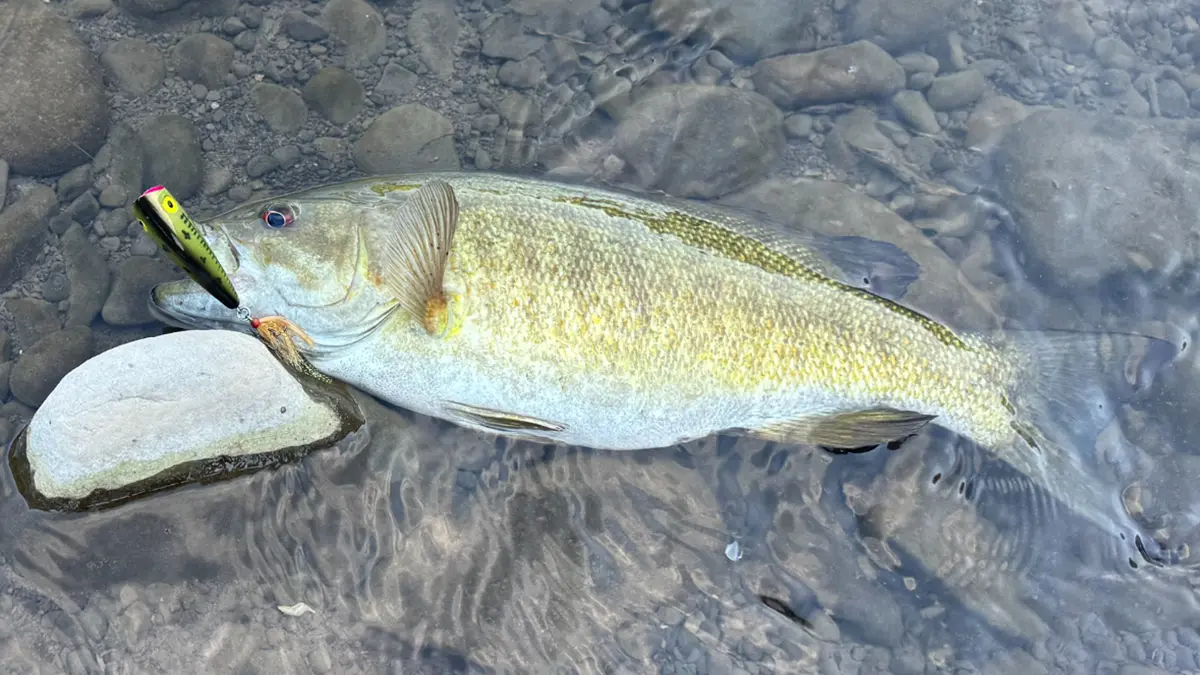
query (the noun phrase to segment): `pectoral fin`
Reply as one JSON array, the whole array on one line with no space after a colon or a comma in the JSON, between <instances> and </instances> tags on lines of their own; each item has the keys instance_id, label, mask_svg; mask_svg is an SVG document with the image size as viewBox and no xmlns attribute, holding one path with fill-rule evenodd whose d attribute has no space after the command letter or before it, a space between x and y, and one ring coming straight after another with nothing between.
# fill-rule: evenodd
<instances>
[{"instance_id":1,"label":"pectoral fin","mask_svg":"<svg viewBox=\"0 0 1200 675\"><path fill-rule=\"evenodd\" d=\"M431 333L439 333L444 328L447 304L443 288L444 274L459 216L458 204L452 186L441 180L433 179L411 193L396 213L396 223L383 248L383 273L387 287L404 308Z\"/></svg>"},{"instance_id":2,"label":"pectoral fin","mask_svg":"<svg viewBox=\"0 0 1200 675\"><path fill-rule=\"evenodd\" d=\"M779 442L815 444L839 450L873 447L881 444L903 439L916 433L935 416L908 411L881 408L820 416L812 416L776 423L750 431L751 435Z\"/></svg>"},{"instance_id":3,"label":"pectoral fin","mask_svg":"<svg viewBox=\"0 0 1200 675\"><path fill-rule=\"evenodd\" d=\"M466 420L500 433L527 432L535 433L560 432L565 429L564 425L514 413L459 403L447 400L444 405L448 409L462 417Z\"/></svg>"}]
</instances>

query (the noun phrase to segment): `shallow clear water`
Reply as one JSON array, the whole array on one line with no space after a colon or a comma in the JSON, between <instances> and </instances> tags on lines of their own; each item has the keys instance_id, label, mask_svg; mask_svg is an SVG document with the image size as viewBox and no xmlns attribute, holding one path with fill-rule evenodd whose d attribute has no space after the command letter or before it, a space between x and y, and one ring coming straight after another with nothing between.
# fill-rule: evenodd
<instances>
[{"instance_id":1,"label":"shallow clear water","mask_svg":"<svg viewBox=\"0 0 1200 675\"><path fill-rule=\"evenodd\" d=\"M399 1L9 0L0 14L0 270L0 439L9 440L32 413L31 400L60 376L49 363L66 363L163 330L141 308L150 283L177 275L130 222L127 203L144 187L163 182L201 218L254 198L369 173L463 167L613 184L735 204L809 230L889 240L921 265L906 298L956 326L1141 330L1191 344L1197 329L1196 215L1200 32L1193 2L955 2L944 0L574 0ZM1059 494L1093 490L1131 525L1123 539L977 446L932 426L897 447L850 455L724 436L651 451L617 453L497 441L359 396L369 424L352 438L274 471L166 492L99 513L59 514L28 509L7 468L0 476L0 671L16 673L311 672L368 673L1165 673L1200 672L1200 609L1196 600L1195 350L1190 348L1118 412L1099 438L1069 448L1083 469ZM74 325L90 326L85 347L45 348ZM314 611L294 616L279 610L303 601Z\"/></svg>"}]
</instances>

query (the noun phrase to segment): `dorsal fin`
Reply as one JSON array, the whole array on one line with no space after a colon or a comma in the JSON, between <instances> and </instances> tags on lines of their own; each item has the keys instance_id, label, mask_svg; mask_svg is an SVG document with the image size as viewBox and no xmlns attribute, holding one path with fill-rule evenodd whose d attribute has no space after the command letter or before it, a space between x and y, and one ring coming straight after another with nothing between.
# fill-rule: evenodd
<instances>
[{"instance_id":1,"label":"dorsal fin","mask_svg":"<svg viewBox=\"0 0 1200 675\"><path fill-rule=\"evenodd\" d=\"M386 286L405 309L431 333L439 333L444 325L447 305L443 287L444 274L459 216L458 204L452 186L441 180L435 178L411 193L405 203L397 209L395 226L384 243L382 267Z\"/></svg>"}]
</instances>

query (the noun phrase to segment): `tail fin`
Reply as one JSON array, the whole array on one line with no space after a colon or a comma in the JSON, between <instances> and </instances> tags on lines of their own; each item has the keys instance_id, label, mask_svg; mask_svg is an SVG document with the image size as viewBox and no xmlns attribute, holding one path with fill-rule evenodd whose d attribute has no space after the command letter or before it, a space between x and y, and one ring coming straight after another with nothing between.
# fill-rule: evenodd
<instances>
[{"instance_id":1,"label":"tail fin","mask_svg":"<svg viewBox=\"0 0 1200 675\"><path fill-rule=\"evenodd\" d=\"M1180 353L1181 347L1163 339L1128 333L1085 333L1066 331L1009 331L1000 336L1000 345L1019 366L1010 395L1015 427L1023 442L999 451L1005 461L1040 484L1051 495L1107 532L1121 536L1138 546L1142 557L1153 562L1154 553L1141 547L1155 547L1153 540L1139 534L1137 526L1124 511L1119 487L1106 483L1097 476L1098 440L1105 444L1105 461L1122 461L1122 452L1111 452L1113 444L1101 441L1100 435L1113 419L1119 406L1129 401L1151 385L1155 376ZM1118 450L1125 441L1120 436L1116 441Z\"/></svg>"}]
</instances>

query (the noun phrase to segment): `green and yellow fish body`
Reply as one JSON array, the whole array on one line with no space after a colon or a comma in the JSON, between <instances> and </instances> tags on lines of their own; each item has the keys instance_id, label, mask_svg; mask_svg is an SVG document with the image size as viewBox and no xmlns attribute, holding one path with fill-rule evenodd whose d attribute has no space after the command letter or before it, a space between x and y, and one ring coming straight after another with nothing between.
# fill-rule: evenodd
<instances>
[{"instance_id":1,"label":"green and yellow fish body","mask_svg":"<svg viewBox=\"0 0 1200 675\"><path fill-rule=\"evenodd\" d=\"M1095 430L1092 393L1080 376L1105 367L1106 359L1144 354L1150 339L1117 335L976 335L957 332L916 310L865 288L864 279L840 267L831 242L709 205L526 178L474 172L377 177L329 186L240 207L209 222L212 246L253 315L281 315L305 330L314 342L299 348L318 370L402 407L484 431L603 449L656 448L721 432L741 432L778 440L853 449L904 438L932 421L978 442L1001 452L1027 474L1045 468L1043 409L1056 402L1066 404L1074 429ZM189 327L239 326L235 315L185 280L156 287L153 304L166 320Z\"/></svg>"}]
</instances>

